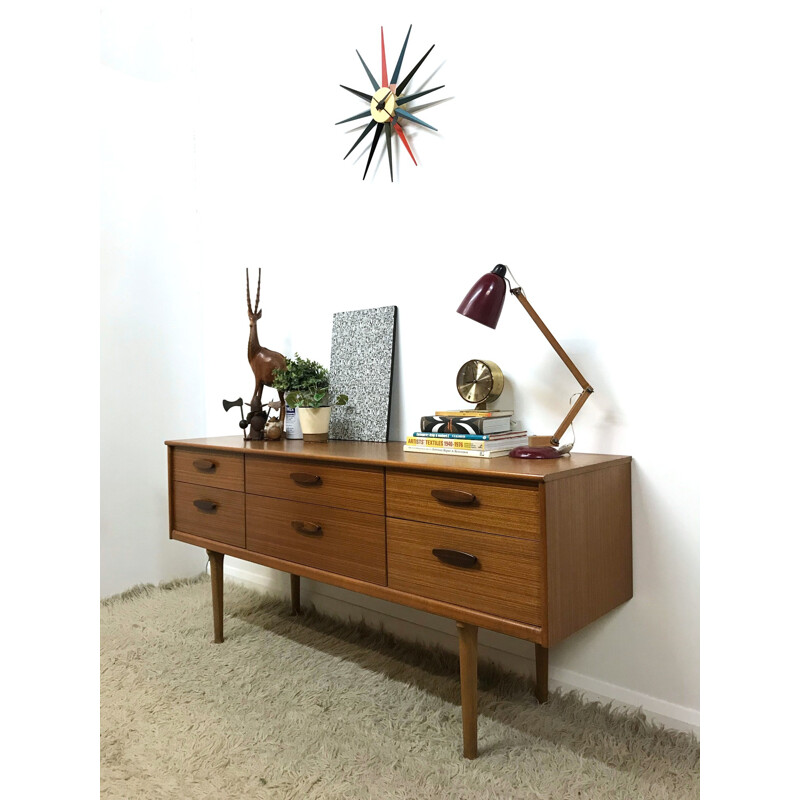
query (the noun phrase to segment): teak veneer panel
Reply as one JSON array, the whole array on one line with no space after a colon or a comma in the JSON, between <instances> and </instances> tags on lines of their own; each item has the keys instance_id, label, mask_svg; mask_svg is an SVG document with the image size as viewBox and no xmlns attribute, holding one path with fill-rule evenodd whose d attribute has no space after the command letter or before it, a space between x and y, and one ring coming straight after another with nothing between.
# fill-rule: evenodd
<instances>
[{"instance_id":1,"label":"teak veneer panel","mask_svg":"<svg viewBox=\"0 0 800 800\"><path fill-rule=\"evenodd\" d=\"M245 546L245 497L243 493L212 487L184 483L175 481L173 485L173 502L174 524L178 529L207 538L243 547ZM208 512L195 506L195 501L209 501L215 504L215 508Z\"/></svg>"},{"instance_id":2,"label":"teak veneer panel","mask_svg":"<svg viewBox=\"0 0 800 800\"><path fill-rule=\"evenodd\" d=\"M237 455L232 453L218 452L210 453L206 450L194 448L175 447L173 457L173 479L181 482L198 484L239 491L244 491L244 460L242 454ZM211 462L211 469L201 469L199 465L205 466L204 462Z\"/></svg>"},{"instance_id":3,"label":"teak veneer panel","mask_svg":"<svg viewBox=\"0 0 800 800\"><path fill-rule=\"evenodd\" d=\"M539 496L538 483L525 484L494 478L451 476L427 472L412 473L398 470L386 470L386 496L387 516L529 539L540 538ZM475 496L475 502L466 505L454 504L436 499L431 492L439 489L466 492Z\"/></svg>"},{"instance_id":4,"label":"teak veneer panel","mask_svg":"<svg viewBox=\"0 0 800 800\"><path fill-rule=\"evenodd\" d=\"M573 480L559 482L548 487L546 497L548 626L548 646L556 643L631 598L633 593L632 572L631 474L629 461L610 468L576 476Z\"/></svg>"},{"instance_id":5,"label":"teak veneer panel","mask_svg":"<svg viewBox=\"0 0 800 800\"><path fill-rule=\"evenodd\" d=\"M386 584L385 532L385 517L312 504L251 495L247 495L247 548L252 551L382 585ZM292 522L302 523L305 528L319 527L319 532L312 535L297 531Z\"/></svg>"},{"instance_id":6,"label":"teak veneer panel","mask_svg":"<svg viewBox=\"0 0 800 800\"><path fill-rule=\"evenodd\" d=\"M544 610L543 566L536 543L521 539L396 519L387 519L387 555L389 586L396 589L534 625L542 625ZM443 563L431 552L435 547L469 553L478 559L474 567L461 567Z\"/></svg>"},{"instance_id":7,"label":"teak veneer panel","mask_svg":"<svg viewBox=\"0 0 800 800\"><path fill-rule=\"evenodd\" d=\"M366 512L381 515L385 514L384 485L384 470L376 467L332 465L306 459L271 459L247 456L245 462L246 489L248 493ZM314 483L299 483L290 476L300 474L320 479Z\"/></svg>"},{"instance_id":8,"label":"teak veneer panel","mask_svg":"<svg viewBox=\"0 0 800 800\"><path fill-rule=\"evenodd\" d=\"M439 473L489 476L536 482L547 482L569 478L586 471L591 471L622 462L631 462L630 456L573 453L568 457L553 459L472 458L461 456L404 452L402 442L373 443L367 442L329 441L325 443L306 443L301 440L245 441L240 435L182 440L166 440L169 447L191 447L219 452L229 452L273 459L299 458L342 465L367 465Z\"/></svg>"},{"instance_id":9,"label":"teak veneer panel","mask_svg":"<svg viewBox=\"0 0 800 800\"><path fill-rule=\"evenodd\" d=\"M172 529L171 539L203 548L209 549L258 564L373 597L396 603L458 621L463 621L487 629L539 644L545 640L541 626L527 624L424 597L377 584L348 577L298 563L290 562L224 543L218 543L183 531Z\"/></svg>"}]
</instances>

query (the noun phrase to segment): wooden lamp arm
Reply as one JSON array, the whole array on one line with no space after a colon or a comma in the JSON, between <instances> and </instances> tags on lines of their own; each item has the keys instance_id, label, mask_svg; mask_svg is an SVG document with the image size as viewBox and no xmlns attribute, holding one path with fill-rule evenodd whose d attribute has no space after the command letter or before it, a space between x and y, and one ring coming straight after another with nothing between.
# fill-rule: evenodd
<instances>
[{"instance_id":1,"label":"wooden lamp arm","mask_svg":"<svg viewBox=\"0 0 800 800\"><path fill-rule=\"evenodd\" d=\"M528 301L521 287L517 287L510 290L518 300L556 352L579 383L583 391L577 401L572 405L564 419L552 437L530 437L533 444L551 444L558 446L561 437L565 432L590 395L594 391Z\"/></svg>"}]
</instances>

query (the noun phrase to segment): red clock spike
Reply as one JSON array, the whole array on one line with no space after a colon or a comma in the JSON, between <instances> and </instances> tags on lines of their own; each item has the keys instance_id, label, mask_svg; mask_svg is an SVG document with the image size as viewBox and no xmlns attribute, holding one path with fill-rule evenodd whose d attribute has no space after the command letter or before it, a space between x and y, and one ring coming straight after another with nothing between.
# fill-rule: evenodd
<instances>
[{"instance_id":1,"label":"red clock spike","mask_svg":"<svg viewBox=\"0 0 800 800\"><path fill-rule=\"evenodd\" d=\"M387 68L385 51L384 38L383 26L381 26L381 47L382 69L382 87L388 87L388 73Z\"/></svg>"},{"instance_id":2,"label":"red clock spike","mask_svg":"<svg viewBox=\"0 0 800 800\"><path fill-rule=\"evenodd\" d=\"M394 126L397 133L400 139L404 145L410 156L415 165L417 165L416 161L400 125L399 122L395 122Z\"/></svg>"}]
</instances>

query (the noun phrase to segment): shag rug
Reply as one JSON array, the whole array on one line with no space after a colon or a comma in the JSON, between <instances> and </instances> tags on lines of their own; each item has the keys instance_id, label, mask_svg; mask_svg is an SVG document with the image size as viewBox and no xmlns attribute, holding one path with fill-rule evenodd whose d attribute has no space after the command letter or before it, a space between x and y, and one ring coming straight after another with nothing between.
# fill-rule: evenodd
<instances>
[{"instance_id":1,"label":"shag rug","mask_svg":"<svg viewBox=\"0 0 800 800\"><path fill-rule=\"evenodd\" d=\"M479 667L479 757L472 761L462 758L458 657L445 651L408 643L361 624L346 624L309 610L299 617L292 616L288 602L228 582L225 586L225 643L213 644L210 583L204 575L198 579L138 587L101 603L101 796L109 800L169 800L268 798L278 800L471 798L646 799L699 797L699 744L696 737L649 724L642 715L583 701L574 693L551 692L550 703L538 705L526 680L483 662Z\"/></svg>"}]
</instances>

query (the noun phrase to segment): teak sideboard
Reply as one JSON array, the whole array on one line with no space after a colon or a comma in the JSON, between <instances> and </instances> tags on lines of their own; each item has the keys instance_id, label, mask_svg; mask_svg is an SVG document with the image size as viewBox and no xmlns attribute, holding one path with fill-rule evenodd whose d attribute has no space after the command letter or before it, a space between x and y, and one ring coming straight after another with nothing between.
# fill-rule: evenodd
<instances>
[{"instance_id":1,"label":"teak sideboard","mask_svg":"<svg viewBox=\"0 0 800 800\"><path fill-rule=\"evenodd\" d=\"M477 629L483 627L535 643L536 697L541 703L547 700L548 648L632 597L630 456L578 454L550 461L405 453L401 443L252 441L233 436L168 441L170 537L206 549L210 557L214 639L223 642L223 558L225 554L290 573L293 610L299 611L299 578L305 577L450 618L458 624L464 756L477 756Z\"/></svg>"}]
</instances>

